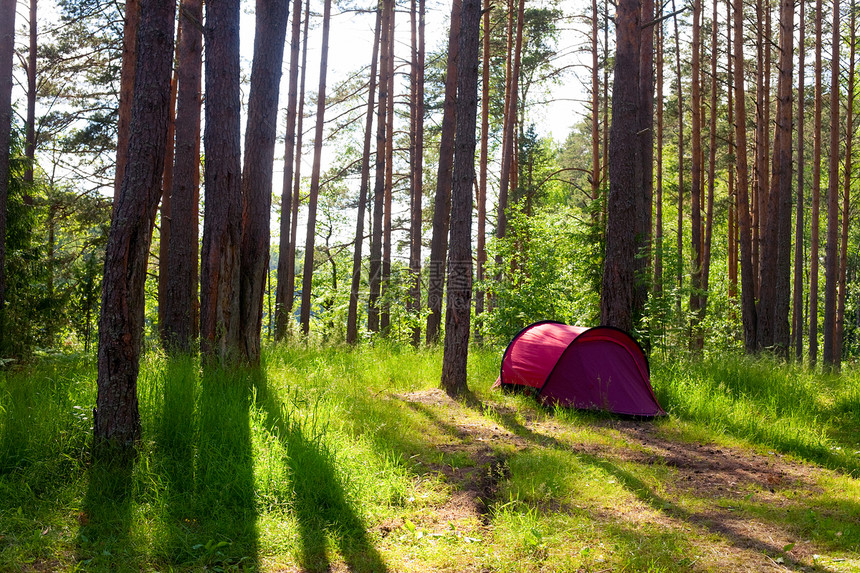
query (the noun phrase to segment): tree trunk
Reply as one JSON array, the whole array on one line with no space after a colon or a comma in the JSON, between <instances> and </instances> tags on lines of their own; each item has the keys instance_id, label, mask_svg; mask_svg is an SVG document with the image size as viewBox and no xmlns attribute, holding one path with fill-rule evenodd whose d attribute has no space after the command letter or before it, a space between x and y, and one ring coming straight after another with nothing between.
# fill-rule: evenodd
<instances>
[{"instance_id":1,"label":"tree trunk","mask_svg":"<svg viewBox=\"0 0 860 573\"><path fill-rule=\"evenodd\" d=\"M836 316L836 331L834 356L835 360L834 365L837 369L841 367L841 362L844 333L844 324L847 282L848 245L850 205L850 192L852 179L853 121L854 107L856 42L856 2L852 0L850 4L849 63L847 94L848 100L846 108L846 134L843 196L838 281L838 292Z\"/></svg>"},{"instance_id":2,"label":"tree trunk","mask_svg":"<svg viewBox=\"0 0 860 573\"><path fill-rule=\"evenodd\" d=\"M485 301L486 293L482 286L485 276L485 267L487 259L486 244L486 210L488 162L489 127L490 79L491 28L490 15L491 7L490 0L484 0L482 14L483 29L482 34L482 82L481 105L481 132L478 191L477 196L477 211L476 280L479 286L475 293L475 314L476 318L483 314L485 307ZM480 321L476 319L476 342L481 343L483 339L483 329Z\"/></svg>"},{"instance_id":3,"label":"tree trunk","mask_svg":"<svg viewBox=\"0 0 860 573\"><path fill-rule=\"evenodd\" d=\"M160 196L168 118L171 61L173 45L175 2L165 0L142 0L141 4L136 78L125 176L115 206L105 254L102 307L99 329L97 405L94 414L94 434L96 443L109 443L128 449L139 440L141 431L136 389L144 321L144 285L154 218Z\"/></svg>"},{"instance_id":4,"label":"tree trunk","mask_svg":"<svg viewBox=\"0 0 860 573\"><path fill-rule=\"evenodd\" d=\"M773 149L771 188L767 195L768 203L761 253L761 275L757 335L759 349L772 348L779 354L787 357L789 342L788 313L790 296L792 147L793 88L792 84L793 64L794 0L781 0L780 13L780 49L777 110Z\"/></svg>"},{"instance_id":5,"label":"tree trunk","mask_svg":"<svg viewBox=\"0 0 860 573\"><path fill-rule=\"evenodd\" d=\"M25 157L29 160L24 173L24 181L30 183L34 181L34 172L36 141L36 131L35 112L37 96L37 42L38 36L37 13L37 0L30 0L29 7L29 52L27 62L27 107L25 127ZM26 195L29 196L29 190Z\"/></svg>"},{"instance_id":6,"label":"tree trunk","mask_svg":"<svg viewBox=\"0 0 860 573\"><path fill-rule=\"evenodd\" d=\"M135 76L138 30L140 19L140 0L126 0L123 33L122 59L120 75L120 84L117 135L117 149L114 186L114 199L118 197L123 180L129 145L132 99L135 86Z\"/></svg>"},{"instance_id":7,"label":"tree trunk","mask_svg":"<svg viewBox=\"0 0 860 573\"><path fill-rule=\"evenodd\" d=\"M380 328L380 313L379 302L382 286L383 226L385 194L386 146L388 138L387 132L392 128L388 123L388 98L392 96L390 92L389 69L391 34L391 18L394 7L393 0L383 0L381 8L382 12L382 26L380 44L380 61L376 149L376 159L371 246L370 251L368 329L372 332L378 332Z\"/></svg>"},{"instance_id":8,"label":"tree trunk","mask_svg":"<svg viewBox=\"0 0 860 573\"><path fill-rule=\"evenodd\" d=\"M676 280L679 290L676 299L676 313L680 318L681 308L681 297L680 293L683 286L683 270L684 266L683 241L683 221L685 184L684 183L685 166L684 137L684 114L682 82L680 56L680 39L677 14L673 16L675 35L676 77L677 85L678 115L678 185L676 241L677 245ZM676 1L672 0L673 12L677 12L675 6Z\"/></svg>"},{"instance_id":9,"label":"tree trunk","mask_svg":"<svg viewBox=\"0 0 860 573\"><path fill-rule=\"evenodd\" d=\"M702 150L701 146L702 132L701 125L702 107L701 84L701 32L702 0L693 0L692 22L691 71L692 80L691 85L691 202L690 212L691 216L691 244L693 259L691 274L691 286L689 306L691 317L691 332L690 345L693 352L701 352L704 335L699 326L702 318L701 311L703 258L703 246L701 193L703 186Z\"/></svg>"},{"instance_id":10,"label":"tree trunk","mask_svg":"<svg viewBox=\"0 0 860 573\"><path fill-rule=\"evenodd\" d=\"M303 279L300 319L304 335L308 336L310 328L310 309L312 301L312 287L314 264L314 247L317 207L320 183L322 143L325 117L325 103L331 8L331 0L325 0L323 18L322 39L317 106L313 161L309 199L307 232L305 246L305 258L302 275Z\"/></svg>"},{"instance_id":11,"label":"tree trunk","mask_svg":"<svg viewBox=\"0 0 860 573\"><path fill-rule=\"evenodd\" d=\"M169 241L172 215L171 210L171 197L174 168L175 124L176 106L178 83L178 69L175 64L178 59L178 52L183 31L180 20L176 35L173 75L171 84L167 136L165 151L164 168L162 179L162 190L160 215L158 268L158 325L159 335L163 346L167 346L168 342L165 324L165 314L167 294L167 288L170 272L168 261Z\"/></svg>"},{"instance_id":12,"label":"tree trunk","mask_svg":"<svg viewBox=\"0 0 860 573\"><path fill-rule=\"evenodd\" d=\"M370 162L373 116L375 104L378 54L380 41L382 16L380 9L377 13L370 70L367 111L365 125L365 134L361 170L361 178L358 207L350 296L347 321L347 343L352 344L358 342L358 332L357 323L359 290L361 277L362 250L364 239L365 218L369 186Z\"/></svg>"},{"instance_id":13,"label":"tree trunk","mask_svg":"<svg viewBox=\"0 0 860 573\"><path fill-rule=\"evenodd\" d=\"M280 342L285 337L290 316L287 310L288 300L292 300L294 294L286 289L288 281L286 276L291 245L292 185L296 138L299 53L301 35L301 0L293 0L293 15L291 32L288 101L286 122L284 170L282 193L276 294L275 315L275 339Z\"/></svg>"},{"instance_id":14,"label":"tree trunk","mask_svg":"<svg viewBox=\"0 0 860 573\"><path fill-rule=\"evenodd\" d=\"M426 331L426 342L431 345L438 341L442 311L451 206L452 170L453 165L456 122L456 108L459 42L461 18L461 0L453 0L450 20L448 57L446 71L445 92L440 144L432 230L428 290L428 313Z\"/></svg>"},{"instance_id":15,"label":"tree trunk","mask_svg":"<svg viewBox=\"0 0 860 573\"><path fill-rule=\"evenodd\" d=\"M266 277L269 260L272 183L280 82L287 22L289 14L289 0L256 0L256 25L244 149L245 153L242 175L242 195L243 199L240 288L240 331L243 359L254 365L259 363L260 357L262 322Z\"/></svg>"},{"instance_id":16,"label":"tree trunk","mask_svg":"<svg viewBox=\"0 0 860 573\"><path fill-rule=\"evenodd\" d=\"M707 310L709 295L710 268L712 249L713 217L715 188L716 184L717 111L718 99L717 63L718 49L718 19L717 0L712 0L713 4L711 27L711 65L710 70L711 80L710 84L709 147L708 172L708 186L705 210L705 217L703 243L703 253L701 286L702 292L699 303L699 317L700 321L704 320ZM697 342L698 348L703 348L704 342L702 334L702 340Z\"/></svg>"},{"instance_id":17,"label":"tree trunk","mask_svg":"<svg viewBox=\"0 0 860 573\"><path fill-rule=\"evenodd\" d=\"M644 26L640 32L639 95L638 126L637 136L640 146L640 188L636 195L637 202L635 278L633 308L633 321L638 325L645 311L650 281L651 259L651 240L654 148L654 42L653 38L654 0L641 0L640 5L641 12L640 21Z\"/></svg>"},{"instance_id":18,"label":"tree trunk","mask_svg":"<svg viewBox=\"0 0 860 573\"><path fill-rule=\"evenodd\" d=\"M410 134L412 138L411 178L412 192L410 249L410 270L412 275L411 298L411 310L417 317L421 308L421 271L422 223L423 165L424 135L424 67L425 63L424 36L425 0L412 0L413 4L412 32L413 42L412 130ZM421 329L417 326L413 328L412 339L413 345L417 347L421 339ZM416 21L416 2L418 12Z\"/></svg>"},{"instance_id":19,"label":"tree trunk","mask_svg":"<svg viewBox=\"0 0 860 573\"><path fill-rule=\"evenodd\" d=\"M481 0L462 0L462 18L459 39L459 61L457 77L457 115L456 148L453 179L451 225L444 350L441 383L444 390L451 396L461 395L467 391L467 368L472 288L471 216L472 208L472 191L475 181L474 161L476 141L478 58Z\"/></svg>"},{"instance_id":20,"label":"tree trunk","mask_svg":"<svg viewBox=\"0 0 860 573\"><path fill-rule=\"evenodd\" d=\"M822 23L823 15L822 0L816 0L815 35L815 95L814 106L812 203L810 215L810 267L809 274L810 278L809 299L809 360L810 366L815 366L818 358L818 310L819 256L821 176L822 134L822 105L823 101L822 80Z\"/></svg>"},{"instance_id":21,"label":"tree trunk","mask_svg":"<svg viewBox=\"0 0 860 573\"><path fill-rule=\"evenodd\" d=\"M387 119L388 127L385 148L384 199L384 216L383 225L381 294L382 304L380 316L380 331L387 336L389 330L391 298L386 295L390 287L392 246L391 242L392 224L393 178L394 112L394 57L396 2L392 0L393 5L390 16L390 33L388 67L389 96L386 103L387 107Z\"/></svg>"},{"instance_id":22,"label":"tree trunk","mask_svg":"<svg viewBox=\"0 0 860 573\"><path fill-rule=\"evenodd\" d=\"M840 42L840 5L834 2L833 8L830 105L830 127L829 181L827 203L827 232L825 250L825 281L824 340L822 358L825 365L834 368L838 366L836 342L836 310L838 266L837 254L839 217L838 199L839 187L839 141L840 137L839 120Z\"/></svg>"},{"instance_id":23,"label":"tree trunk","mask_svg":"<svg viewBox=\"0 0 860 573\"><path fill-rule=\"evenodd\" d=\"M591 44L592 52L591 103L591 137L592 169L590 181L591 185L591 215L592 221L596 222L599 212L595 208L599 199L600 185L600 138L599 115L600 111L598 39L599 29L597 0L592 0L592 31ZM658 74L662 73L658 69Z\"/></svg>"},{"instance_id":24,"label":"tree trunk","mask_svg":"<svg viewBox=\"0 0 860 573\"><path fill-rule=\"evenodd\" d=\"M204 140L206 157L205 166L205 205L201 278L201 351L208 361L218 360L222 365L237 360L240 350L239 315L241 219L242 212L241 179L239 54L239 0L214 0L207 3L206 28L205 90L206 96Z\"/></svg>"},{"instance_id":25,"label":"tree trunk","mask_svg":"<svg viewBox=\"0 0 860 573\"><path fill-rule=\"evenodd\" d=\"M612 103L612 118L609 161L610 179L606 249L601 295L601 323L628 331L633 327L633 311L636 245L635 226L629 223L636 220L637 193L641 191L641 153L637 137L639 98L640 34L640 0L620 0L616 20L616 56Z\"/></svg>"},{"instance_id":26,"label":"tree trunk","mask_svg":"<svg viewBox=\"0 0 860 573\"><path fill-rule=\"evenodd\" d=\"M728 234L727 240L728 246L727 256L729 279L728 292L729 298L733 300L737 297L738 289L738 206L735 171L736 155L735 143L730 133L728 137L729 158L728 175L728 193L729 201ZM734 126L735 121L734 112L733 58L731 0L726 0L727 28L727 93L728 123L731 130Z\"/></svg>"},{"instance_id":27,"label":"tree trunk","mask_svg":"<svg viewBox=\"0 0 860 573\"><path fill-rule=\"evenodd\" d=\"M794 345L795 357L798 361L802 360L803 346L803 326L804 322L803 305L804 235L804 224L805 144L804 124L805 120L805 21L806 17L804 0L799 0L800 9L798 62L797 117L797 183L794 258L794 277L792 302L792 330L791 341Z\"/></svg>"},{"instance_id":28,"label":"tree trunk","mask_svg":"<svg viewBox=\"0 0 860 573\"><path fill-rule=\"evenodd\" d=\"M17 4L15 0L0 0L0 348L3 348L5 327L4 328L6 285L6 255L5 238L6 234L9 172L9 164L11 148L11 129L12 109L11 100L13 81L12 69L14 50L14 26Z\"/></svg>"},{"instance_id":29,"label":"tree trunk","mask_svg":"<svg viewBox=\"0 0 860 573\"><path fill-rule=\"evenodd\" d=\"M190 351L194 334L194 311L197 301L198 218L197 213L200 161L199 149L201 100L202 35L200 25L203 15L202 0L183 0L180 6L181 30L177 68L178 82L175 127L176 132L173 183L171 193L171 219L174 224L169 239L166 267L170 270L165 298L159 303L164 305L164 330L168 349L173 348L183 353Z\"/></svg>"},{"instance_id":30,"label":"tree trunk","mask_svg":"<svg viewBox=\"0 0 860 573\"><path fill-rule=\"evenodd\" d=\"M310 0L306 0L304 11L306 15L304 23L301 72L298 99L297 123L296 130L297 136L294 169L290 240L287 258L286 281L286 297L284 307L284 311L287 316L291 315L294 307L295 277L295 267L298 227L298 213L301 201L301 164L303 129L304 106L305 100L305 84L307 64L308 40L310 13Z\"/></svg>"},{"instance_id":31,"label":"tree trunk","mask_svg":"<svg viewBox=\"0 0 860 573\"><path fill-rule=\"evenodd\" d=\"M741 301L745 348L747 352L754 352L756 348L756 333L755 280L752 255L752 247L746 131L746 98L744 86L743 31L744 18L743 9L743 0L734 0L733 6L734 22L734 105L735 127L735 162L737 170L737 199L739 240L741 254L740 258L742 297Z\"/></svg>"},{"instance_id":32,"label":"tree trunk","mask_svg":"<svg viewBox=\"0 0 860 573\"><path fill-rule=\"evenodd\" d=\"M662 3L660 3L658 17L661 21L657 24L656 61L656 114L657 118L656 135L656 186L654 203L655 215L653 291L655 299L661 299L663 292L663 171L664 111L663 99L664 95L664 74L663 70L664 62L664 25L662 19ZM657 323L657 327L662 334L662 312L658 310L659 316Z\"/></svg>"}]
</instances>

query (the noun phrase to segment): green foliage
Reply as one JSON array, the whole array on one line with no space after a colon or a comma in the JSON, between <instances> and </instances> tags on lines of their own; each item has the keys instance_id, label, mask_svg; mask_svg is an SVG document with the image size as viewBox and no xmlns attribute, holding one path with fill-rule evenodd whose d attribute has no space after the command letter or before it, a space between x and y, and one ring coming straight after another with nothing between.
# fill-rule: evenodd
<instances>
[{"instance_id":1,"label":"green foliage","mask_svg":"<svg viewBox=\"0 0 860 573\"><path fill-rule=\"evenodd\" d=\"M572 208L557 207L540 210L530 217L513 210L508 221L509 230L505 238L491 243L485 288L493 302L484 320L485 330L489 337L502 341L508 340L523 327L537 320L555 320L571 324L594 325L598 319L599 299L588 277L601 258L593 242L584 240L591 231L588 223L577 219L577 212ZM501 267L495 261L497 256L501 258Z\"/></svg>"}]
</instances>

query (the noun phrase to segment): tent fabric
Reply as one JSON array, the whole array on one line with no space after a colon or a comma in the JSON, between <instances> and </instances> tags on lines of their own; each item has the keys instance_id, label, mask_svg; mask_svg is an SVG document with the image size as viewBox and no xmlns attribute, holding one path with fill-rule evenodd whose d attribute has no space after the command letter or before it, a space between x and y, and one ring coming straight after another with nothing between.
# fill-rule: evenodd
<instances>
[{"instance_id":1,"label":"tent fabric","mask_svg":"<svg viewBox=\"0 0 860 573\"><path fill-rule=\"evenodd\" d=\"M665 415L652 390L647 359L641 347L628 333L612 327L604 326L592 328L577 327L551 321L531 324L515 336L506 350L502 360L500 376L495 385L505 388L518 388L533 391L544 404L591 410L604 410L620 414L647 417Z\"/></svg>"}]
</instances>

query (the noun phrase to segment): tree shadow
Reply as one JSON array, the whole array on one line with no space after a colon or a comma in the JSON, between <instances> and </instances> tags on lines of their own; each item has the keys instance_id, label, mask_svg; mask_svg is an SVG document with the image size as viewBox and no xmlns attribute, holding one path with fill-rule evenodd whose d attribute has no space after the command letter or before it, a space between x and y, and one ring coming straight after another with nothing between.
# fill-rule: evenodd
<instances>
[{"instance_id":1,"label":"tree shadow","mask_svg":"<svg viewBox=\"0 0 860 573\"><path fill-rule=\"evenodd\" d=\"M348 496L336 468L334 459L323 440L325 428L318 425L315 405L301 404L311 408L312 414L301 419L290 416L283 400L277 391L268 384L265 368L253 371L252 378L256 393L257 406L263 411L266 426L276 433L287 451L294 498L292 506L300 536L299 560L301 568L307 571L330 571L331 565L329 538L334 539L349 571L383 573L389 570L368 536L366 526ZM296 402L302 399L296 394L290 398Z\"/></svg>"}]
</instances>

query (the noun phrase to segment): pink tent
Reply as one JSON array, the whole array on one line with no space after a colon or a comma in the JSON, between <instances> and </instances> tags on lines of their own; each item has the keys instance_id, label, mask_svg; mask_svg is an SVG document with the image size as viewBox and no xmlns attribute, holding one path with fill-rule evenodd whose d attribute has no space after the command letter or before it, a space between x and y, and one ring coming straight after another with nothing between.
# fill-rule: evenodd
<instances>
[{"instance_id":1,"label":"pink tent","mask_svg":"<svg viewBox=\"0 0 860 573\"><path fill-rule=\"evenodd\" d=\"M665 415L651 388L648 362L642 349L630 335L618 329L604 326L592 328L577 327L549 321L529 325L514 337L505 352L496 386L512 389L531 389L543 403L590 410L604 410L620 414L649 417Z\"/></svg>"}]
</instances>

